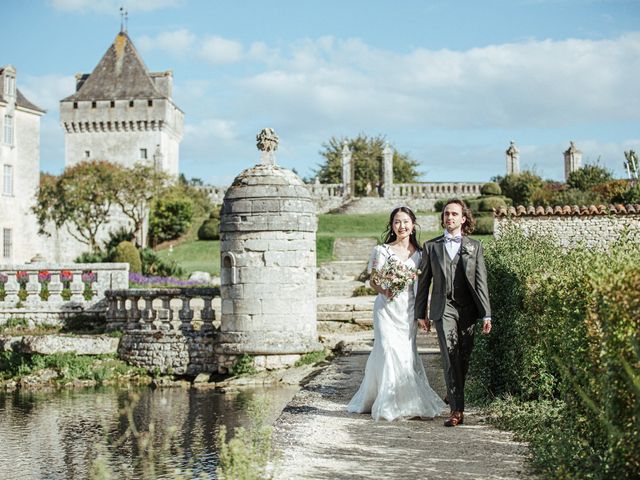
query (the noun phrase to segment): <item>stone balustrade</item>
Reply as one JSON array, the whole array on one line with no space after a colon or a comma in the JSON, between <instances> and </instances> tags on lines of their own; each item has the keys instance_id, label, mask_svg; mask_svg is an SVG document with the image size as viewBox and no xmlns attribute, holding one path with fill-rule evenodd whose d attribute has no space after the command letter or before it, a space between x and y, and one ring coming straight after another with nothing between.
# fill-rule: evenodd
<instances>
[{"instance_id":1,"label":"stone balustrade","mask_svg":"<svg viewBox=\"0 0 640 480\"><path fill-rule=\"evenodd\" d=\"M33 264L16 264L0 265L0 325L12 318L25 318L36 324L58 324L66 317L80 313L91 314L104 313L106 307L104 299L106 290L114 288L120 289L128 287L129 264L125 263L57 264L35 263Z\"/></svg>"},{"instance_id":2,"label":"stone balustrade","mask_svg":"<svg viewBox=\"0 0 640 480\"><path fill-rule=\"evenodd\" d=\"M462 197L467 196L480 196L483 183L452 182L440 183L429 182L431 183L418 183L394 184L389 187L391 191L385 193L385 197L396 198L432 198L437 199L458 196Z\"/></svg>"},{"instance_id":3,"label":"stone balustrade","mask_svg":"<svg viewBox=\"0 0 640 480\"><path fill-rule=\"evenodd\" d=\"M312 183L306 185L311 193L312 197L317 198L338 197L342 197L344 194L343 184L328 184Z\"/></svg>"},{"instance_id":4,"label":"stone balustrade","mask_svg":"<svg viewBox=\"0 0 640 480\"><path fill-rule=\"evenodd\" d=\"M203 372L216 372L217 366L213 348L219 329L214 325L215 317L213 301L221 295L218 287L205 288L124 289L107 291L107 330L121 330L123 333L118 350L119 357L131 364L164 373L183 374L195 374Z\"/></svg>"}]
</instances>

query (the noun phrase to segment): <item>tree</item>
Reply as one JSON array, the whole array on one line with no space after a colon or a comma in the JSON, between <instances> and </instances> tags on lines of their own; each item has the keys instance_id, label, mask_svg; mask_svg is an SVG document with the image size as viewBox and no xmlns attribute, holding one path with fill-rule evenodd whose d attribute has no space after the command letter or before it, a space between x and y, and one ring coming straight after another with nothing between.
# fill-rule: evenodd
<instances>
[{"instance_id":1,"label":"tree","mask_svg":"<svg viewBox=\"0 0 640 480\"><path fill-rule=\"evenodd\" d=\"M132 220L136 243L138 247L145 247L147 242L143 230L143 225L149 211L151 199L160 195L169 179L166 173L157 171L153 167L137 164L130 168L122 167L115 168L116 182L115 202L119 205L125 215Z\"/></svg>"},{"instance_id":2,"label":"tree","mask_svg":"<svg viewBox=\"0 0 640 480\"><path fill-rule=\"evenodd\" d=\"M383 164L383 151L385 144L385 137L379 136L370 138L363 134L353 139L340 138L333 137L323 144L320 153L325 159L324 163L320 165L316 173L318 180L323 183L342 183L342 150L345 140L352 153L352 158L351 162L353 170L356 195L365 195L368 184L373 187L377 184L382 184L384 179ZM394 150L393 161L393 181L399 183L408 183L415 182L420 175L417 169L419 163L411 158L406 154L401 154Z\"/></svg>"},{"instance_id":3,"label":"tree","mask_svg":"<svg viewBox=\"0 0 640 480\"><path fill-rule=\"evenodd\" d=\"M98 249L96 238L99 228L104 224L108 223L110 216L109 212L115 199L115 188L114 184L116 168L111 163L104 161L85 161L65 169L63 173L58 177L46 174L42 174L40 185L36 195L36 203L33 209L38 221L40 233L48 234L46 227L50 221L58 228L65 226L72 237L89 246L91 253Z\"/></svg>"},{"instance_id":4,"label":"tree","mask_svg":"<svg viewBox=\"0 0 640 480\"><path fill-rule=\"evenodd\" d=\"M534 194L543 187L544 183L541 177L530 171L524 171L518 174L509 174L503 177L495 177L494 181L498 182L504 196L511 198L514 205L531 205Z\"/></svg>"},{"instance_id":5,"label":"tree","mask_svg":"<svg viewBox=\"0 0 640 480\"><path fill-rule=\"evenodd\" d=\"M570 173L567 179L567 184L570 188L574 188L585 192L600 184L608 182L613 179L611 171L598 165L586 164L585 166Z\"/></svg>"}]
</instances>

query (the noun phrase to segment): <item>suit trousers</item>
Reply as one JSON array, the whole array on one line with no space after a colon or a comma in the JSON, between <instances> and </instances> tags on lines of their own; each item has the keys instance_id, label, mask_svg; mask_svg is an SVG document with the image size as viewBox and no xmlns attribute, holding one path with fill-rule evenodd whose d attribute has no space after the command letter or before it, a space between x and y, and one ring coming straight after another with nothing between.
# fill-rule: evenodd
<instances>
[{"instance_id":1,"label":"suit trousers","mask_svg":"<svg viewBox=\"0 0 640 480\"><path fill-rule=\"evenodd\" d=\"M442 319L434 320L434 324L438 338L443 366L448 398L452 411L464 411L465 404L464 395L465 382L473 345L474 328L477 315L477 310L475 305L460 306L454 301L447 299Z\"/></svg>"}]
</instances>

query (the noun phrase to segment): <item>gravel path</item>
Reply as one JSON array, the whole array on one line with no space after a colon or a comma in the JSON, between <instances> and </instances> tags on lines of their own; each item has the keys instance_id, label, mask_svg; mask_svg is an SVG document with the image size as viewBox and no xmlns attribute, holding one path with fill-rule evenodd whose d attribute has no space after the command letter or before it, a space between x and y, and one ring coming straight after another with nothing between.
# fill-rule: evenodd
<instances>
[{"instance_id":1,"label":"gravel path","mask_svg":"<svg viewBox=\"0 0 640 480\"><path fill-rule=\"evenodd\" d=\"M525 465L527 450L526 445L513 441L510 433L497 430L484 423L480 415L468 410L463 427L447 428L442 425L444 417L433 420L414 420L394 422L374 422L369 415L348 414L345 406L361 382L368 351L360 350L338 357L309 381L292 399L274 425L274 443L281 456L276 473L277 479L440 479L519 479L534 478ZM432 387L441 394L444 390L439 355L431 351L422 355Z\"/></svg>"}]
</instances>

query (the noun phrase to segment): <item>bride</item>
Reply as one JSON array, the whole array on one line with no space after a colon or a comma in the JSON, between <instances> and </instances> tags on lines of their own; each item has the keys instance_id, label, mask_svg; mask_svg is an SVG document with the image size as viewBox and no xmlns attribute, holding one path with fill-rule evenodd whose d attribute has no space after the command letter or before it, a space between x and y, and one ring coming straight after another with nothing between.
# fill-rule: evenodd
<instances>
[{"instance_id":1,"label":"bride","mask_svg":"<svg viewBox=\"0 0 640 480\"><path fill-rule=\"evenodd\" d=\"M421 250L415 233L416 217L412 210L404 206L392 210L386 232L385 244L374 247L368 267L371 285L378 293L374 305L374 345L366 364L364 378L358 390L347 406L347 411L354 413L370 413L374 420L384 419L389 420L414 417L434 417L444 409L445 404L429 385L416 345L417 324L414 320L415 281L399 293L390 288L383 288L376 280L387 262L397 262L415 271L420 264Z\"/></svg>"}]
</instances>

